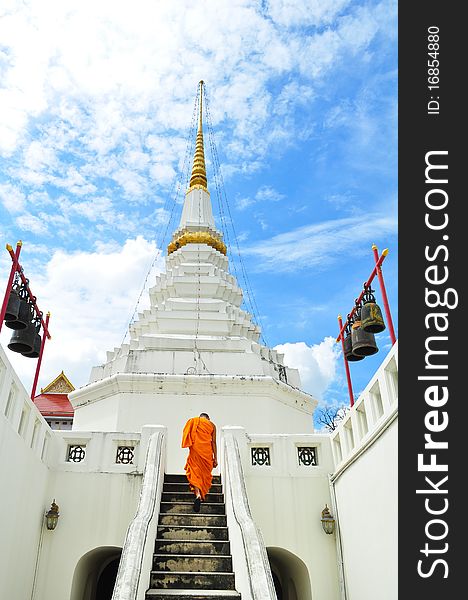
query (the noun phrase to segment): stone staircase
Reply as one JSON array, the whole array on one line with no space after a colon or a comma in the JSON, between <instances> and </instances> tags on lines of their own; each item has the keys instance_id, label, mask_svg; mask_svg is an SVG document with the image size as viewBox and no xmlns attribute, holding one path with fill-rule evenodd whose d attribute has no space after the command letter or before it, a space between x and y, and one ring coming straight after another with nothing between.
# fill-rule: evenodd
<instances>
[{"instance_id":1,"label":"stone staircase","mask_svg":"<svg viewBox=\"0 0 468 600\"><path fill-rule=\"evenodd\" d=\"M185 475L166 474L164 482L150 583L150 587L146 593L146 600L203 600L240 599L241 595L235 589L235 578L233 572L225 510L224 498L220 476L214 476L212 486L198 514L193 511L194 495L189 489Z\"/></svg>"}]
</instances>

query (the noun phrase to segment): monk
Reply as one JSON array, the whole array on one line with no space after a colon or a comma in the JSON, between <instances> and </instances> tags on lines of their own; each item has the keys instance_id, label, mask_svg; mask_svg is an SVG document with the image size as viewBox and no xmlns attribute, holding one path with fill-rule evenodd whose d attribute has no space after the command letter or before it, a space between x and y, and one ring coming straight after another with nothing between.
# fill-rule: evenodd
<instances>
[{"instance_id":1,"label":"monk","mask_svg":"<svg viewBox=\"0 0 468 600\"><path fill-rule=\"evenodd\" d=\"M188 420L184 427L182 439L182 448L189 448L189 454L185 466L186 475L188 480L191 491L195 494L194 507L194 512L199 512L201 503L205 498L211 486L212 480L212 469L218 465L217 458L216 433L216 428L206 413L201 413L199 417L194 417Z\"/></svg>"}]
</instances>

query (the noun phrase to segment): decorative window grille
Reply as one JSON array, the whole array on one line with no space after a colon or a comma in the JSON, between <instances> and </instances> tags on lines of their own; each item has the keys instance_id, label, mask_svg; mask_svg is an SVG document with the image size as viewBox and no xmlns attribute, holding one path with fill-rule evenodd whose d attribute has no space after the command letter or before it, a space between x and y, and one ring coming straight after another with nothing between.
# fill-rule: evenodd
<instances>
[{"instance_id":1,"label":"decorative window grille","mask_svg":"<svg viewBox=\"0 0 468 600\"><path fill-rule=\"evenodd\" d=\"M133 464L134 456L134 446L118 446L117 450L116 459L116 464Z\"/></svg>"},{"instance_id":2,"label":"decorative window grille","mask_svg":"<svg viewBox=\"0 0 468 600\"><path fill-rule=\"evenodd\" d=\"M69 445L68 450L67 458L67 462L73 462L77 463L83 461L86 455L86 445Z\"/></svg>"},{"instance_id":3,"label":"decorative window grille","mask_svg":"<svg viewBox=\"0 0 468 600\"><path fill-rule=\"evenodd\" d=\"M282 365L278 365L279 373L279 377L280 381L287 383L287 376L286 367Z\"/></svg>"},{"instance_id":4,"label":"decorative window grille","mask_svg":"<svg viewBox=\"0 0 468 600\"><path fill-rule=\"evenodd\" d=\"M298 455L299 465L310 466L317 466L317 456L316 447L297 447Z\"/></svg>"},{"instance_id":5,"label":"decorative window grille","mask_svg":"<svg viewBox=\"0 0 468 600\"><path fill-rule=\"evenodd\" d=\"M271 466L270 455L270 447L251 447L251 453L252 465L265 466Z\"/></svg>"}]
</instances>

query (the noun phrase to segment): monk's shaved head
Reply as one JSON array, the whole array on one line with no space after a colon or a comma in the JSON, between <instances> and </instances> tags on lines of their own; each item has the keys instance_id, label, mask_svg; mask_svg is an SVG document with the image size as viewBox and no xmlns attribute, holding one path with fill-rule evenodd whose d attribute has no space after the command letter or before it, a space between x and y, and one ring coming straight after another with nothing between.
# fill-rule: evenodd
<instances>
[{"instance_id":1,"label":"monk's shaved head","mask_svg":"<svg viewBox=\"0 0 468 600\"><path fill-rule=\"evenodd\" d=\"M202 413L201 412L200 417L203 417L209 420L209 415L206 413Z\"/></svg>"}]
</instances>

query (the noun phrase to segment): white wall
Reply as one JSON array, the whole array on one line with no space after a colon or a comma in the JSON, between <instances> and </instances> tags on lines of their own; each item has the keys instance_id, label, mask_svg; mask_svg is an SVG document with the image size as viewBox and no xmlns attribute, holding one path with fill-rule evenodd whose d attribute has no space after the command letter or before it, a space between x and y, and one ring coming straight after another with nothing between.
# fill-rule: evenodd
<instances>
[{"instance_id":1,"label":"white wall","mask_svg":"<svg viewBox=\"0 0 468 600\"><path fill-rule=\"evenodd\" d=\"M276 549L272 552L287 557L289 552L303 562L308 572L313 600L339 600L336 546L334 536L325 534L321 525L321 512L325 504L331 502L328 475L333 469L333 462L328 435L318 434L287 435L255 434L246 432L243 438L238 437L250 508L255 522L261 530L266 547ZM298 450L299 446L316 447L318 461L316 466L299 465ZM251 448L266 447L270 448L271 466L252 466ZM300 587L303 583L297 582L298 598L307 599L306 591Z\"/></svg>"},{"instance_id":2,"label":"white wall","mask_svg":"<svg viewBox=\"0 0 468 600\"><path fill-rule=\"evenodd\" d=\"M70 395L75 411L74 430L78 431L92 428L107 431L140 431L142 426L148 423L160 423L167 426L167 472L172 473L182 473L188 451L181 448L182 431L187 419L206 411L219 430L226 425L241 425L252 431L278 433L313 433L312 414L316 401L296 389L267 377L175 376L165 376L145 374L118 374L107 379L84 387Z\"/></svg>"},{"instance_id":3,"label":"white wall","mask_svg":"<svg viewBox=\"0 0 468 600\"><path fill-rule=\"evenodd\" d=\"M168 472L182 472L186 451L180 448L181 431L186 419L206 409L218 425L242 425L249 414L252 423L264 427L254 432L253 424L239 441L251 513L262 533L266 546L286 561L292 555L304 563L311 581L312 600L338 600L340 596L340 559L342 555L348 600L376 600L395 600L397 580L397 349L395 345L344 421L332 435L307 433L306 423L312 425L308 404L297 406L303 396L297 391L266 381L234 382L221 394L216 380L202 385L195 395L188 385L185 394L169 387L187 384L167 377L159 395L138 389L110 399L120 408L122 431L112 430L107 401L90 403L88 417L97 416L92 430L52 431L36 409L0 347L0 480L4 491L0 498L0 578L3 596L13 599L68 600L77 561L93 548L120 548L138 502L147 438L143 424L153 422L168 425ZM321 528L321 512L327 502L338 521L339 535L326 535ZM61 509L57 530L50 532L44 528L44 515L54 498ZM135 462L130 465L115 464L117 445L135 445ZM251 459L251 447L270 447L271 466L253 466ZM298 446L316 447L318 464L307 466L298 464ZM77 464L66 461L69 444L86 444L86 460ZM296 433L284 433L289 416L297 414ZM157 378L148 376L145 385L154 385ZM36 595L31 595L36 572ZM135 383L130 376L125 385Z\"/></svg>"},{"instance_id":4,"label":"white wall","mask_svg":"<svg viewBox=\"0 0 468 600\"><path fill-rule=\"evenodd\" d=\"M398 374L398 348L395 344L372 379L338 428L331 437L336 466L332 481L335 496L334 501L335 516L338 520L344 567L344 576L348 600L375 600L377 594L379 600L395 600L398 596L398 540L397 536L398 518Z\"/></svg>"},{"instance_id":5,"label":"white wall","mask_svg":"<svg viewBox=\"0 0 468 600\"><path fill-rule=\"evenodd\" d=\"M60 518L56 529L44 535L38 572L38 589L37 600L64 600L69 598L76 566L84 555L97 548L122 548L128 526L135 515L141 488L142 475L149 432L144 428L142 433L106 432L79 432L69 431L55 432L57 439L56 451L53 460L53 474L50 481L49 492L60 506ZM118 446L134 447L134 457L132 464L116 464L116 455ZM85 448L85 460L75 463L67 460L69 445L79 445Z\"/></svg>"},{"instance_id":6,"label":"white wall","mask_svg":"<svg viewBox=\"0 0 468 600\"><path fill-rule=\"evenodd\" d=\"M141 482L141 475L130 475L124 476L114 473L74 473L69 471L56 473L53 487L56 500L60 507L60 518L56 529L44 535L39 567L37 599L62 600L69 598L75 568L82 556L93 549L105 546L122 548L127 528L135 513Z\"/></svg>"},{"instance_id":7,"label":"white wall","mask_svg":"<svg viewBox=\"0 0 468 600\"><path fill-rule=\"evenodd\" d=\"M47 464L47 456L53 444L52 432L30 399L28 393L13 370L2 347L0 345L0 482L2 491L0 495L0 577L2 597L6 598L27 600L31 597L38 547L45 513L53 499L49 496L48 489L50 474Z\"/></svg>"},{"instance_id":8,"label":"white wall","mask_svg":"<svg viewBox=\"0 0 468 600\"><path fill-rule=\"evenodd\" d=\"M148 439L146 428L141 433L52 431L31 400L12 368L2 348L0 346L0 478L2 493L0 497L0 577L2 597L18 600L69 600L74 569L81 557L92 549L103 547L122 547L128 525L134 516L140 492L142 473ZM118 445L133 445L136 451L133 464L116 464L116 453ZM60 517L56 528L53 532L46 529L44 516L54 499L59 506ZM86 459L76 464L66 460L69 444L86 445Z\"/></svg>"}]
</instances>

